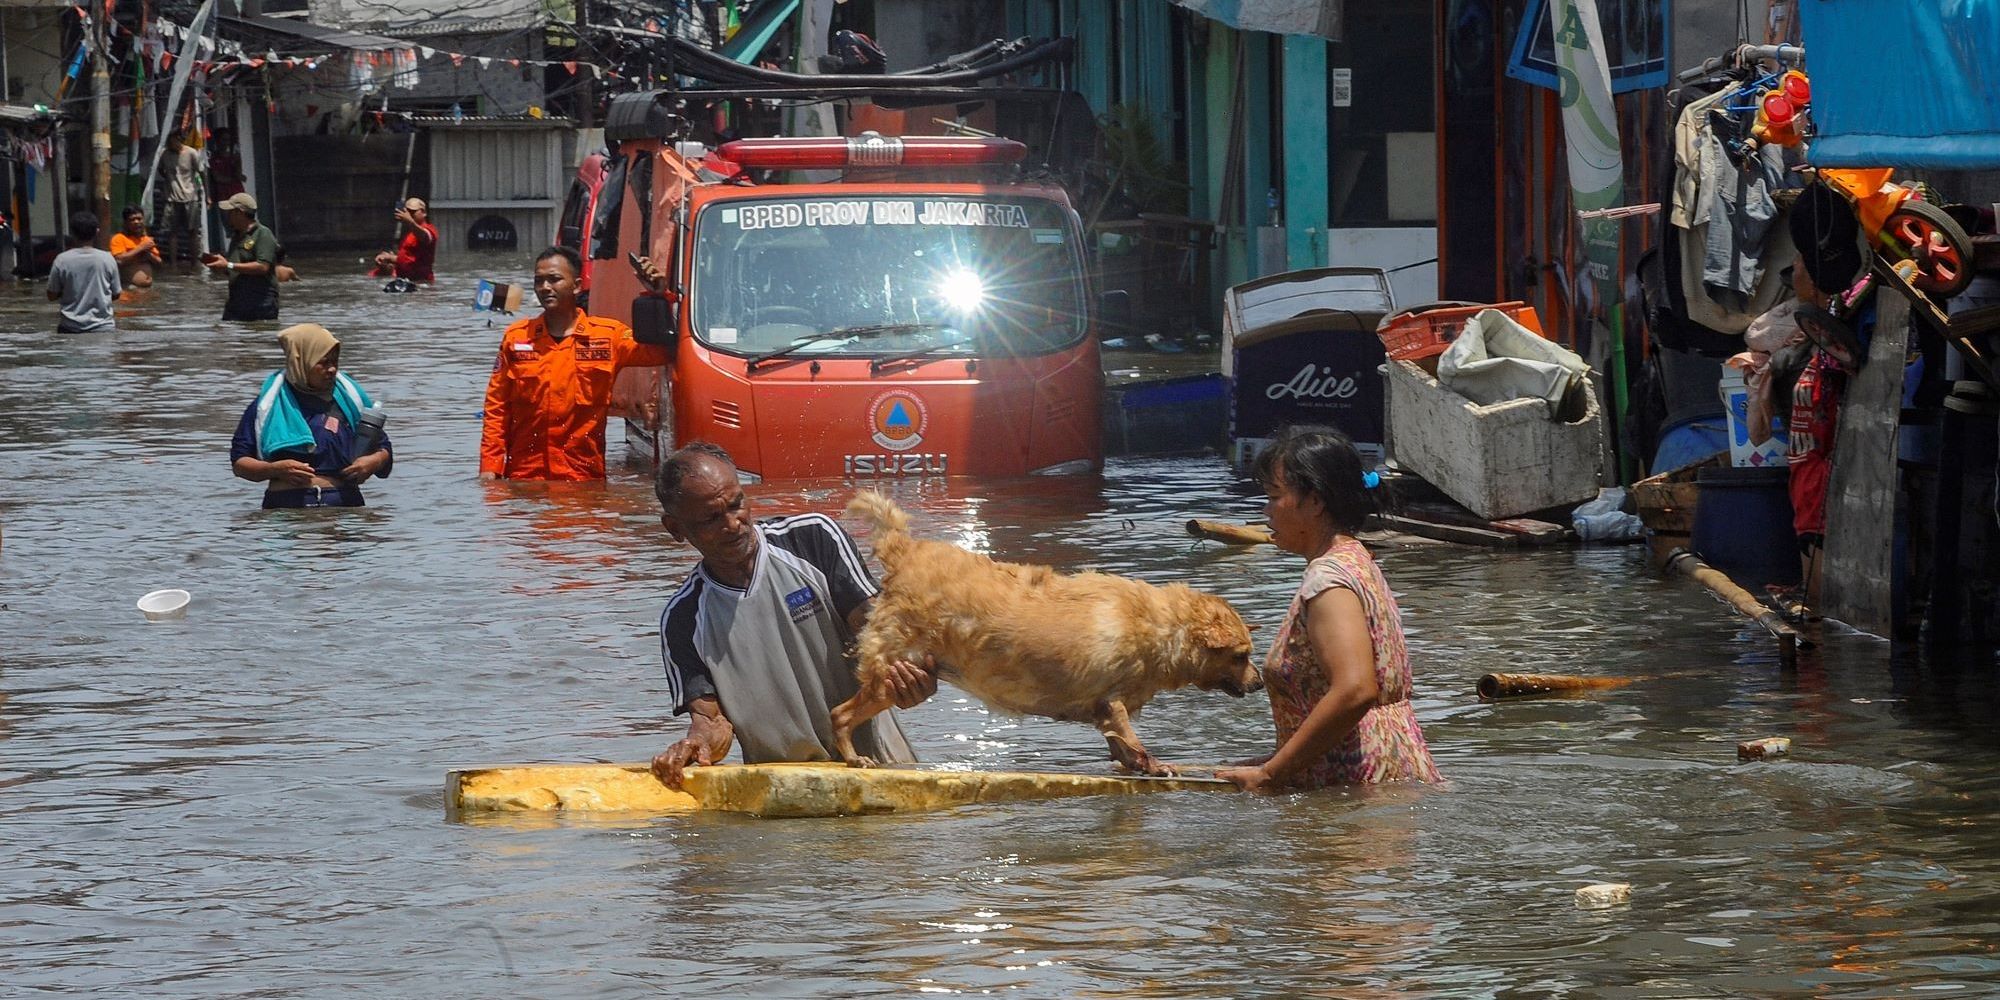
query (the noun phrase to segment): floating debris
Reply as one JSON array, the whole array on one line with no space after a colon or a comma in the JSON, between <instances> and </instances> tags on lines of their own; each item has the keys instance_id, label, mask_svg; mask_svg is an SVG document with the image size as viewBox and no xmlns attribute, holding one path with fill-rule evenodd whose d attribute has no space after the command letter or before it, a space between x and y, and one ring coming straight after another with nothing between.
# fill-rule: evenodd
<instances>
[{"instance_id":1,"label":"floating debris","mask_svg":"<svg viewBox=\"0 0 2000 1000\"><path fill-rule=\"evenodd\" d=\"M1619 688L1633 683L1637 678L1623 677L1588 677L1567 675L1490 673L1481 676L1476 683L1477 696L1483 701L1546 696L1572 695L1583 692Z\"/></svg>"},{"instance_id":2,"label":"floating debris","mask_svg":"<svg viewBox=\"0 0 2000 1000\"><path fill-rule=\"evenodd\" d=\"M1789 755L1791 739L1780 737L1770 737L1739 743L1737 750L1740 760L1756 760Z\"/></svg>"},{"instance_id":3,"label":"floating debris","mask_svg":"<svg viewBox=\"0 0 2000 1000\"><path fill-rule=\"evenodd\" d=\"M1583 887L1576 890L1575 896L1576 904L1579 908L1590 909L1600 909L1629 903L1631 896L1631 885L1626 883L1602 883Z\"/></svg>"}]
</instances>

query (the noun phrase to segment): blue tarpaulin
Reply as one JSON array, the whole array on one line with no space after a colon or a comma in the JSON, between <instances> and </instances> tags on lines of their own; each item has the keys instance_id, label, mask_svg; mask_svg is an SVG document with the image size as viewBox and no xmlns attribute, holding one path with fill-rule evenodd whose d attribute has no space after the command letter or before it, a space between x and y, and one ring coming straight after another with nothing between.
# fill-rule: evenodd
<instances>
[{"instance_id":1,"label":"blue tarpaulin","mask_svg":"<svg viewBox=\"0 0 2000 1000\"><path fill-rule=\"evenodd\" d=\"M1810 147L1810 160L1817 166L1879 166L1963 170L2000 168L2000 0L1807 0L1798 6L1812 87L1812 116L1818 135Z\"/></svg>"}]
</instances>

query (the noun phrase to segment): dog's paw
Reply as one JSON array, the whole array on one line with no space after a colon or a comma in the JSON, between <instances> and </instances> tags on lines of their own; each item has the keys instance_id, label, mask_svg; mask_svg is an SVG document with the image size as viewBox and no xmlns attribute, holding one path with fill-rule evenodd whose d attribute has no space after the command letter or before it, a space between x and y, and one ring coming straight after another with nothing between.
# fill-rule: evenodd
<instances>
[{"instance_id":1,"label":"dog's paw","mask_svg":"<svg viewBox=\"0 0 2000 1000\"><path fill-rule=\"evenodd\" d=\"M871 757L863 755L858 755L846 761L847 765L852 768L874 768L879 766L877 761Z\"/></svg>"},{"instance_id":2,"label":"dog's paw","mask_svg":"<svg viewBox=\"0 0 2000 1000\"><path fill-rule=\"evenodd\" d=\"M1138 759L1135 765L1122 762L1114 762L1114 770L1126 774L1156 777L1177 777L1181 773L1178 768L1147 755Z\"/></svg>"}]
</instances>

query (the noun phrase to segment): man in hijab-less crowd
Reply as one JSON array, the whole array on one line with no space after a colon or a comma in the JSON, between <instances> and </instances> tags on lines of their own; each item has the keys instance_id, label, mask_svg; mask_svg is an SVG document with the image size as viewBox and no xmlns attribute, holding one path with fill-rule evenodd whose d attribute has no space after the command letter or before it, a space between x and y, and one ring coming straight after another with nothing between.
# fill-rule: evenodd
<instances>
[{"instance_id":1,"label":"man in hijab-less crowd","mask_svg":"<svg viewBox=\"0 0 2000 1000\"><path fill-rule=\"evenodd\" d=\"M226 321L276 320L279 316L278 273L278 241L271 229L257 221L257 201L247 193L238 193L226 199L218 206L231 235L227 253L223 255L207 255L203 262L213 273L229 278L228 296L222 318Z\"/></svg>"},{"instance_id":2,"label":"man in hijab-less crowd","mask_svg":"<svg viewBox=\"0 0 2000 1000\"><path fill-rule=\"evenodd\" d=\"M479 464L480 479L585 481L605 478L605 437L609 412L622 402L621 412L639 411L649 423L658 415L644 412L649 399L641 392L626 401L620 387L621 373L644 376L643 369L668 365L672 357L663 346L638 343L629 327L610 318L587 315L578 301L580 260L574 249L550 246L536 258L533 288L544 312L513 324L504 331L485 397Z\"/></svg>"},{"instance_id":3,"label":"man in hijab-less crowd","mask_svg":"<svg viewBox=\"0 0 2000 1000\"><path fill-rule=\"evenodd\" d=\"M324 327L305 323L283 330L277 339L285 354L285 368L268 376L239 422L231 446L232 472L241 479L268 483L262 506L267 509L365 505L359 485L372 476L389 476L394 458L385 432L370 451L357 455L361 413L376 404L364 389L339 370L340 342Z\"/></svg>"}]
</instances>

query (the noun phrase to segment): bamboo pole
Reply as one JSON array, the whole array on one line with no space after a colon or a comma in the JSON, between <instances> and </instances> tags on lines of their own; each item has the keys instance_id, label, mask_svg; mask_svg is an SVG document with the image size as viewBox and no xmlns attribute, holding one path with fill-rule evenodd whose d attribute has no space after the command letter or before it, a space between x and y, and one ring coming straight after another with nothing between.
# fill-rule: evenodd
<instances>
[{"instance_id":1,"label":"bamboo pole","mask_svg":"<svg viewBox=\"0 0 2000 1000\"><path fill-rule=\"evenodd\" d=\"M1479 677L1476 686L1477 695L1483 701L1494 701L1506 699L1571 694L1622 687L1632 683L1638 678L1624 677L1587 677L1568 675L1490 673Z\"/></svg>"},{"instance_id":2,"label":"bamboo pole","mask_svg":"<svg viewBox=\"0 0 2000 1000\"><path fill-rule=\"evenodd\" d=\"M1699 583L1738 612L1762 626L1779 642L1780 663L1787 668L1795 665L1797 648L1802 644L1799 635L1777 612L1767 607L1721 572L1710 567L1699 558L1683 549L1677 549L1668 556L1668 568Z\"/></svg>"},{"instance_id":3,"label":"bamboo pole","mask_svg":"<svg viewBox=\"0 0 2000 1000\"><path fill-rule=\"evenodd\" d=\"M1217 541L1233 545L1273 544L1273 538L1268 528L1260 525L1242 525L1226 522L1192 519L1186 523L1187 532L1193 537Z\"/></svg>"}]
</instances>

